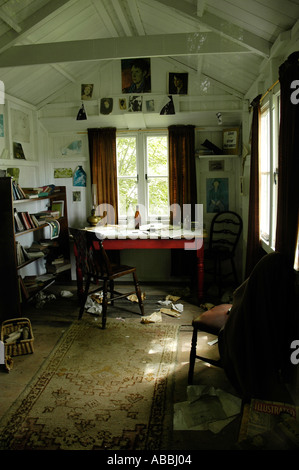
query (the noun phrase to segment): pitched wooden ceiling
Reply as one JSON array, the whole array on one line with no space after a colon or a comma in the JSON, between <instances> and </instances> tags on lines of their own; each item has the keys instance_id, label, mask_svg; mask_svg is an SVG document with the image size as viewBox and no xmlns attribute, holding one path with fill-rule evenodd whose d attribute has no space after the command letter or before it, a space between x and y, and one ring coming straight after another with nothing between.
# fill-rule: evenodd
<instances>
[{"instance_id":1,"label":"pitched wooden ceiling","mask_svg":"<svg viewBox=\"0 0 299 470\"><path fill-rule=\"evenodd\" d=\"M105 68L112 61L127 57L152 57L168 62L170 67L176 67L196 75L200 95L207 82L234 97L243 99L259 76L261 67L275 54L279 54L279 49L284 42L292 40L295 45L299 37L299 0L98 0L0 0L0 79L4 82L6 93L33 105L40 110L47 105L65 97L74 87Z\"/></svg>"}]
</instances>

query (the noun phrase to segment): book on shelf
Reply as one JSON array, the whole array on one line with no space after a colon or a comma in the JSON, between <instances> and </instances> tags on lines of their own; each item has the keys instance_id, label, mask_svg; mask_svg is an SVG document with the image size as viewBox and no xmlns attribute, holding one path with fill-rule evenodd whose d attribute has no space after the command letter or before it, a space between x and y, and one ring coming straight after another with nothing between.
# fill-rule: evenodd
<instances>
[{"instance_id":1,"label":"book on shelf","mask_svg":"<svg viewBox=\"0 0 299 470\"><path fill-rule=\"evenodd\" d=\"M46 197L50 195L54 192L55 188L55 185L50 184L52 185L47 185L39 187L25 188L23 188L24 193L25 193L27 198L31 198Z\"/></svg>"},{"instance_id":2,"label":"book on shelf","mask_svg":"<svg viewBox=\"0 0 299 470\"><path fill-rule=\"evenodd\" d=\"M44 210L46 211L41 211L37 213L35 213L35 217L38 219L56 219L60 217L60 212L57 210Z\"/></svg>"},{"instance_id":3,"label":"book on shelf","mask_svg":"<svg viewBox=\"0 0 299 470\"><path fill-rule=\"evenodd\" d=\"M31 226L31 224L30 219L27 212L19 212L19 216L20 216L24 226L25 226L26 230L28 230L34 227Z\"/></svg>"},{"instance_id":4,"label":"book on shelf","mask_svg":"<svg viewBox=\"0 0 299 470\"><path fill-rule=\"evenodd\" d=\"M14 213L15 229L16 232L20 232L25 230L25 226L24 226L18 213L16 209L14 209Z\"/></svg>"},{"instance_id":5,"label":"book on shelf","mask_svg":"<svg viewBox=\"0 0 299 470\"><path fill-rule=\"evenodd\" d=\"M26 195L25 193L19 184L14 179L12 182L13 195L13 199L15 200L19 200L26 199Z\"/></svg>"},{"instance_id":6,"label":"book on shelf","mask_svg":"<svg viewBox=\"0 0 299 470\"><path fill-rule=\"evenodd\" d=\"M71 269L71 265L69 260L65 260L64 263L60 264L47 264L46 267L48 273L57 274L58 274L67 270Z\"/></svg>"}]
</instances>

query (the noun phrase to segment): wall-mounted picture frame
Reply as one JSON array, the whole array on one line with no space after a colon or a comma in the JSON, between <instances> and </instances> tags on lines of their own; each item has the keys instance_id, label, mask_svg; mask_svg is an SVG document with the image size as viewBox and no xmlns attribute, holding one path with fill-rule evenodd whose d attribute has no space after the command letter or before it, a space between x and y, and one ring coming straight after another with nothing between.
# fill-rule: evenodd
<instances>
[{"instance_id":1,"label":"wall-mounted picture frame","mask_svg":"<svg viewBox=\"0 0 299 470\"><path fill-rule=\"evenodd\" d=\"M209 171L224 171L224 160L209 160Z\"/></svg>"},{"instance_id":2,"label":"wall-mounted picture frame","mask_svg":"<svg viewBox=\"0 0 299 470\"><path fill-rule=\"evenodd\" d=\"M14 159L26 159L25 156L22 146L22 144L17 142L13 142L13 153Z\"/></svg>"},{"instance_id":3,"label":"wall-mounted picture frame","mask_svg":"<svg viewBox=\"0 0 299 470\"><path fill-rule=\"evenodd\" d=\"M206 203L207 213L215 213L223 211L229 210L229 178L206 178Z\"/></svg>"},{"instance_id":4,"label":"wall-mounted picture frame","mask_svg":"<svg viewBox=\"0 0 299 470\"><path fill-rule=\"evenodd\" d=\"M121 73L122 89L122 93L151 93L151 65L150 58L137 58L133 59L121 59Z\"/></svg>"},{"instance_id":5,"label":"wall-mounted picture frame","mask_svg":"<svg viewBox=\"0 0 299 470\"><path fill-rule=\"evenodd\" d=\"M168 93L171 94L175 94L184 95L188 94L188 73L174 73L170 72L168 76Z\"/></svg>"}]
</instances>

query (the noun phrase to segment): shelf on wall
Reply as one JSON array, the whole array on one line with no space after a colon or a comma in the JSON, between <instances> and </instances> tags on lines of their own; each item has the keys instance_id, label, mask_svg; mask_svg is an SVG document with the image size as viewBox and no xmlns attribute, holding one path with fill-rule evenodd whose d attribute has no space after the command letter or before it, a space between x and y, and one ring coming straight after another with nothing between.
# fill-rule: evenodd
<instances>
[{"instance_id":1,"label":"shelf on wall","mask_svg":"<svg viewBox=\"0 0 299 470\"><path fill-rule=\"evenodd\" d=\"M214 158L220 159L225 158L235 158L240 156L241 155L235 154L229 154L213 155L215 154L208 155L204 155L196 154L196 157L201 158L209 159Z\"/></svg>"}]
</instances>

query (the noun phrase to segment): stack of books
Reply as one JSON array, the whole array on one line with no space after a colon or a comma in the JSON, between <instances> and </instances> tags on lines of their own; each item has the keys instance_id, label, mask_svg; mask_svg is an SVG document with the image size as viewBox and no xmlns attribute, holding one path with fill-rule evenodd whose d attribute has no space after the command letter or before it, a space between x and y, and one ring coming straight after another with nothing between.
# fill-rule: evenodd
<instances>
[{"instance_id":1,"label":"stack of books","mask_svg":"<svg viewBox=\"0 0 299 470\"><path fill-rule=\"evenodd\" d=\"M30 214L27 212L19 212L15 209L14 208L15 229L16 232L21 232L21 231L33 229L39 227L44 224L46 223L43 219L39 220L34 214Z\"/></svg>"}]
</instances>

